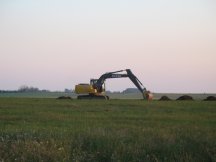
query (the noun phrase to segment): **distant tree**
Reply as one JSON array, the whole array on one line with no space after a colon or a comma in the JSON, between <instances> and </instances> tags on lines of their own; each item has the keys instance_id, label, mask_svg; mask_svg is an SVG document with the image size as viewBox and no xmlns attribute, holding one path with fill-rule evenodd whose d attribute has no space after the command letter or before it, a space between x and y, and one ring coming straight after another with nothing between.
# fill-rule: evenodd
<instances>
[{"instance_id":1,"label":"distant tree","mask_svg":"<svg viewBox=\"0 0 216 162\"><path fill-rule=\"evenodd\" d=\"M121 93L136 93L140 91L136 88L128 88Z\"/></svg>"},{"instance_id":2,"label":"distant tree","mask_svg":"<svg viewBox=\"0 0 216 162\"><path fill-rule=\"evenodd\" d=\"M65 89L64 92L67 93L72 93L72 89Z\"/></svg>"},{"instance_id":3,"label":"distant tree","mask_svg":"<svg viewBox=\"0 0 216 162\"><path fill-rule=\"evenodd\" d=\"M24 85L20 86L20 88L18 90L18 92L37 92L40 90L38 88L34 87L29 87L25 85Z\"/></svg>"},{"instance_id":4,"label":"distant tree","mask_svg":"<svg viewBox=\"0 0 216 162\"><path fill-rule=\"evenodd\" d=\"M43 89L44 90L39 90L42 92L51 92L49 90Z\"/></svg>"},{"instance_id":5,"label":"distant tree","mask_svg":"<svg viewBox=\"0 0 216 162\"><path fill-rule=\"evenodd\" d=\"M28 90L28 86L24 85L23 85L19 87L18 91L21 92L26 92Z\"/></svg>"},{"instance_id":6,"label":"distant tree","mask_svg":"<svg viewBox=\"0 0 216 162\"><path fill-rule=\"evenodd\" d=\"M122 92L118 91L113 91L112 93L116 94L120 94Z\"/></svg>"},{"instance_id":7,"label":"distant tree","mask_svg":"<svg viewBox=\"0 0 216 162\"><path fill-rule=\"evenodd\" d=\"M108 90L106 92L107 94L111 94L112 92Z\"/></svg>"}]
</instances>

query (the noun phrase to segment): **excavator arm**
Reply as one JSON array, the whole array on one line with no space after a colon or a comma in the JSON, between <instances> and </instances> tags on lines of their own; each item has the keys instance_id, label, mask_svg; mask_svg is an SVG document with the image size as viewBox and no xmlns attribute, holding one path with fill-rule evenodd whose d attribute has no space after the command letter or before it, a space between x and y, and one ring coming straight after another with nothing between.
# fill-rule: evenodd
<instances>
[{"instance_id":1,"label":"excavator arm","mask_svg":"<svg viewBox=\"0 0 216 162\"><path fill-rule=\"evenodd\" d=\"M102 86L104 83L106 79L115 78L124 78L128 77L134 84L136 86L143 96L144 99L148 99L149 100L151 96L150 92L146 90L146 89L136 76L132 73L130 69L125 69L127 70L122 70L113 72L109 72L102 75L101 76L93 85L94 88L97 89L98 92L102 92ZM122 74L120 72L127 72Z\"/></svg>"}]
</instances>

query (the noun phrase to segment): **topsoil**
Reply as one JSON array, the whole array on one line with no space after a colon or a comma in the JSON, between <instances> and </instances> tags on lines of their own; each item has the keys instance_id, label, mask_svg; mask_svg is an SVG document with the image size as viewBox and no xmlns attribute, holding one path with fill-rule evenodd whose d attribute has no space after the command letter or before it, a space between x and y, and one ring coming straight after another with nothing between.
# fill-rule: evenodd
<instances>
[{"instance_id":1,"label":"topsoil","mask_svg":"<svg viewBox=\"0 0 216 162\"><path fill-rule=\"evenodd\" d=\"M56 99L73 99L69 96L61 96Z\"/></svg>"},{"instance_id":2,"label":"topsoil","mask_svg":"<svg viewBox=\"0 0 216 162\"><path fill-rule=\"evenodd\" d=\"M214 96L209 96L205 99L203 100L205 101L216 101L216 97Z\"/></svg>"},{"instance_id":3,"label":"topsoil","mask_svg":"<svg viewBox=\"0 0 216 162\"><path fill-rule=\"evenodd\" d=\"M159 100L160 101L170 101L171 99L170 98L166 96L162 96Z\"/></svg>"},{"instance_id":4,"label":"topsoil","mask_svg":"<svg viewBox=\"0 0 216 162\"><path fill-rule=\"evenodd\" d=\"M182 96L176 99L177 100L194 100L191 96L185 95Z\"/></svg>"}]
</instances>

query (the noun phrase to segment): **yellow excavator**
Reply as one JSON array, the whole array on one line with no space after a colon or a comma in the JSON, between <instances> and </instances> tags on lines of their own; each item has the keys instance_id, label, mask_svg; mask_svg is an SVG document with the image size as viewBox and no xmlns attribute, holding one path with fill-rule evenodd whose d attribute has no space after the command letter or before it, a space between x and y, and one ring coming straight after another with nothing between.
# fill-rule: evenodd
<instances>
[{"instance_id":1,"label":"yellow excavator","mask_svg":"<svg viewBox=\"0 0 216 162\"><path fill-rule=\"evenodd\" d=\"M102 75L101 75L99 79L92 79L90 80L90 84L79 84L75 86L75 93L78 94L77 100L78 99L109 99L109 95L108 97L105 93L105 81L106 79L115 78L124 78L128 77L135 85L141 93L143 97L143 99L148 100L152 100L153 98L153 96L151 92L146 90L146 89L136 76L132 73L130 69L125 69L127 70L121 70L113 72L109 72ZM122 73L122 72L126 72L127 73Z\"/></svg>"}]
</instances>

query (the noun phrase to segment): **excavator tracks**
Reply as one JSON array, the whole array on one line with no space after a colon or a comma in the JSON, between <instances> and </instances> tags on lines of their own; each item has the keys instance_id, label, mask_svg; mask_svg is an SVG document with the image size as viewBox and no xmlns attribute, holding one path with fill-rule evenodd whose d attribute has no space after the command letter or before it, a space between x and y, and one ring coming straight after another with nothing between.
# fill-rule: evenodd
<instances>
[{"instance_id":1,"label":"excavator tracks","mask_svg":"<svg viewBox=\"0 0 216 162\"><path fill-rule=\"evenodd\" d=\"M81 100L86 100L84 99L91 100L96 100L94 99L103 100L109 100L109 96L97 95L80 95L76 97L78 98L76 99Z\"/></svg>"}]
</instances>

